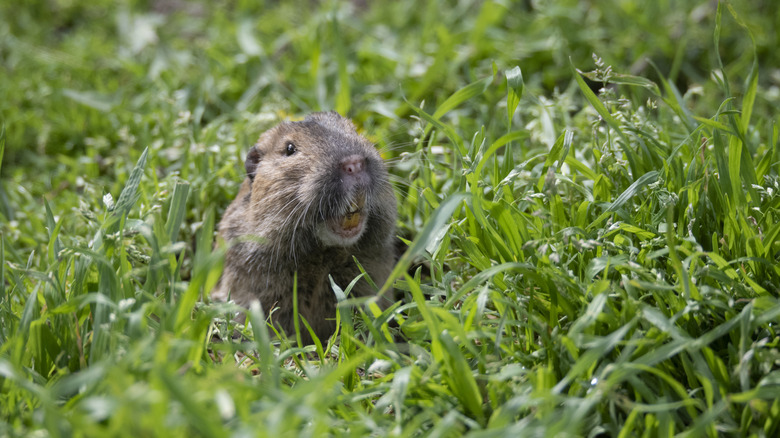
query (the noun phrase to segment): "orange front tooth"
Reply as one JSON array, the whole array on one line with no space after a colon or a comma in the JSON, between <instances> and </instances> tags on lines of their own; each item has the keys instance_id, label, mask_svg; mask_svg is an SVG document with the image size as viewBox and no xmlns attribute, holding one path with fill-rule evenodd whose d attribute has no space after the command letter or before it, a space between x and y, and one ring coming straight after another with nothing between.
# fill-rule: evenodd
<instances>
[{"instance_id":1,"label":"orange front tooth","mask_svg":"<svg viewBox=\"0 0 780 438\"><path fill-rule=\"evenodd\" d=\"M360 213L349 213L345 215L341 225L345 229L350 229L355 227L359 225L360 219Z\"/></svg>"}]
</instances>

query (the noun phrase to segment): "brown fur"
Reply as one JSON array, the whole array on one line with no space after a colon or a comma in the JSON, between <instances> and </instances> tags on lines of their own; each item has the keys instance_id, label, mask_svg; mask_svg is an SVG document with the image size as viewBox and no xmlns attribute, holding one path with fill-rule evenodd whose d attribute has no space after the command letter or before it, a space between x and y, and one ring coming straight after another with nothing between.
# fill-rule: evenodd
<instances>
[{"instance_id":1,"label":"brown fur","mask_svg":"<svg viewBox=\"0 0 780 438\"><path fill-rule=\"evenodd\" d=\"M278 307L271 317L275 325L289 334L294 333L293 296L293 274L297 271L298 310L323 342L335 331L336 300L328 275L344 290L360 272L352 257L356 257L373 280L380 285L387 279L394 263L393 235L396 217L396 203L384 163L373 145L357 133L351 121L332 112L312 114L301 122L284 122L264 133L246 156L247 177L234 200L226 210L219 225L219 235L229 244L222 278L211 296L219 301L229 297L245 307L257 299L267 314ZM365 200L359 214L366 219L360 235L345 238L328 230L327 220L337 224L356 204L355 199ZM352 291L351 296L371 296L377 292L362 278ZM310 341L305 326L301 324L303 339ZM391 301L383 298L381 305L386 308ZM356 168L348 166L351 162L363 163ZM294 153L289 154L288 144L294 145Z\"/></svg>"}]
</instances>

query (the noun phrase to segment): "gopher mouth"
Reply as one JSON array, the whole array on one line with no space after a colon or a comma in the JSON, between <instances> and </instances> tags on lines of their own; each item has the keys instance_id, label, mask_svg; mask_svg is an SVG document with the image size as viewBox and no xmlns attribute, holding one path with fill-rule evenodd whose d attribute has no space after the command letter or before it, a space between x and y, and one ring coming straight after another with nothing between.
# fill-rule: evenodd
<instances>
[{"instance_id":1,"label":"gopher mouth","mask_svg":"<svg viewBox=\"0 0 780 438\"><path fill-rule=\"evenodd\" d=\"M328 246L346 246L354 244L362 234L365 228L367 217L365 210L366 198L365 194L359 194L353 198L347 210L341 215L327 220L320 228L319 236L323 243Z\"/></svg>"},{"instance_id":2,"label":"gopher mouth","mask_svg":"<svg viewBox=\"0 0 780 438\"><path fill-rule=\"evenodd\" d=\"M362 203L352 202L348 211L342 218L340 222L340 230L353 230L359 226L361 222L362 216L362 207L365 202L364 198L361 198Z\"/></svg>"}]
</instances>

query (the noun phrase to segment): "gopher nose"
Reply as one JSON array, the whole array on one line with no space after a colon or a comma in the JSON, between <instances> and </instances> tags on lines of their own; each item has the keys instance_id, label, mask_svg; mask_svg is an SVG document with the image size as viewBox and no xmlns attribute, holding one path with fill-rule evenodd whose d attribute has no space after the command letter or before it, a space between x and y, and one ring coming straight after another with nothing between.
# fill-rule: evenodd
<instances>
[{"instance_id":1,"label":"gopher nose","mask_svg":"<svg viewBox=\"0 0 780 438\"><path fill-rule=\"evenodd\" d=\"M362 173L365 166L365 158L360 155L352 155L345 158L341 161L341 167L342 173L346 176L358 177Z\"/></svg>"}]
</instances>

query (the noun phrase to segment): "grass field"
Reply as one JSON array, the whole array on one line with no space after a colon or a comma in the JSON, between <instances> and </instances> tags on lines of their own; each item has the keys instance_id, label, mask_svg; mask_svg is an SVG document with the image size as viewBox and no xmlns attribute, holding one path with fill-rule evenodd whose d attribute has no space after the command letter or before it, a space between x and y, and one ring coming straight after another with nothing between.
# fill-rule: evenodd
<instances>
[{"instance_id":1,"label":"grass field","mask_svg":"<svg viewBox=\"0 0 780 438\"><path fill-rule=\"evenodd\" d=\"M780 117L780 16L773 1L472 1L318 2L133 0L9 0L0 3L0 436L592 436L779 436L780 432ZM220 251L212 251L215 225L243 179L243 155L262 132L280 121L331 108L352 118L389 161L399 201L398 235L410 243L393 276L401 300L384 314L340 292L340 336L308 347L276 340L263 318L272 309L246 308L249 325L237 325L227 318L237 307L207 299L221 271Z\"/></svg>"}]
</instances>

